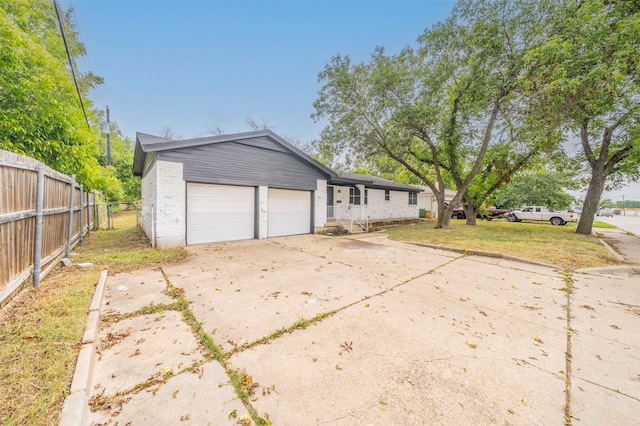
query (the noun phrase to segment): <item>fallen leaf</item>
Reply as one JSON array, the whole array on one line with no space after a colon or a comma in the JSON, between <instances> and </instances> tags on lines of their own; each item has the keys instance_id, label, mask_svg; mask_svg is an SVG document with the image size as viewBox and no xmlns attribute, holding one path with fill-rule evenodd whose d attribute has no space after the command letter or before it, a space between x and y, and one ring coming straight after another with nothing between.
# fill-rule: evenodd
<instances>
[{"instance_id":1,"label":"fallen leaf","mask_svg":"<svg viewBox=\"0 0 640 426\"><path fill-rule=\"evenodd\" d=\"M467 341L467 344L470 348L475 349L477 348L477 345L476 344L468 343Z\"/></svg>"},{"instance_id":2,"label":"fallen leaf","mask_svg":"<svg viewBox=\"0 0 640 426\"><path fill-rule=\"evenodd\" d=\"M335 370L342 370L342 367L340 365L336 364L335 368L337 369Z\"/></svg>"},{"instance_id":3,"label":"fallen leaf","mask_svg":"<svg viewBox=\"0 0 640 426\"><path fill-rule=\"evenodd\" d=\"M177 395L179 392L179 390L175 390L172 395L173 398L176 399Z\"/></svg>"},{"instance_id":4,"label":"fallen leaf","mask_svg":"<svg viewBox=\"0 0 640 426\"><path fill-rule=\"evenodd\" d=\"M141 338L137 340L136 343L136 344L140 344L144 342L145 340L145 338Z\"/></svg>"},{"instance_id":5,"label":"fallen leaf","mask_svg":"<svg viewBox=\"0 0 640 426\"><path fill-rule=\"evenodd\" d=\"M130 357L134 357L140 355L140 353L141 353L139 349L136 349L136 351L134 353L130 354Z\"/></svg>"}]
</instances>

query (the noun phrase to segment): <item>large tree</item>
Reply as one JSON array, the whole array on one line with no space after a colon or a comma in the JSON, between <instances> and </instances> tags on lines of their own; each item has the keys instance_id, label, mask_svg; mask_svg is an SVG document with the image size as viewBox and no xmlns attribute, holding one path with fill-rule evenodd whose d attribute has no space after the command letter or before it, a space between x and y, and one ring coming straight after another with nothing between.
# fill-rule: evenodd
<instances>
[{"instance_id":1,"label":"large tree","mask_svg":"<svg viewBox=\"0 0 640 426\"><path fill-rule=\"evenodd\" d=\"M546 18L544 7L537 3L513 0L500 0L476 2L462 0L458 3L450 19L429 29L421 36L419 50L408 49L395 56L386 56L380 47L375 51L369 63L352 64L349 57L335 56L318 77L324 84L314 105L316 109L315 119L328 118L329 123L323 131L320 145L325 151L334 152L346 149L358 156L386 155L399 163L431 188L438 202L438 227L448 228L451 211L464 195L484 164L485 156L492 146L503 142L499 136L510 124L519 121L510 119L510 115L520 113L530 107L532 88L526 84L526 77L535 64L524 60L530 46L538 41L540 24ZM444 197L445 181L450 177L458 192L447 207Z\"/></svg>"},{"instance_id":2,"label":"large tree","mask_svg":"<svg viewBox=\"0 0 640 426\"><path fill-rule=\"evenodd\" d=\"M47 0L0 0L0 95L0 148L36 158L52 168L67 174L75 174L78 182L84 184L86 189L99 189L110 191L120 185L112 170L101 167L98 162L98 143L101 137L99 113L92 108L86 93L93 85L102 83L102 79L90 73L78 74L78 83L92 128L88 127L80 103L52 2ZM62 14L61 18L66 32L68 44L72 60L85 53L84 46L79 42L68 15Z\"/></svg>"},{"instance_id":3,"label":"large tree","mask_svg":"<svg viewBox=\"0 0 640 426\"><path fill-rule=\"evenodd\" d=\"M549 34L545 43L529 56L541 65L534 83L542 85L546 92L543 98L555 109L554 113L566 120L566 131L580 140L581 152L580 157L586 166L589 182L582 213L576 233L590 234L600 198L606 186L614 187L625 179L637 180L640 176L640 54L640 4L635 0L565 0L558 3L554 20L548 28Z\"/></svg>"}]
</instances>

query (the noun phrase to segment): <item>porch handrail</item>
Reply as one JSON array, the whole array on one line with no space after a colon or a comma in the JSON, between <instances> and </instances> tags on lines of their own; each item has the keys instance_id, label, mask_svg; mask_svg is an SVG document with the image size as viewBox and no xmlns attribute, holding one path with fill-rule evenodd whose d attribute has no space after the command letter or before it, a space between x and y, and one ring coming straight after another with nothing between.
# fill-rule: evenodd
<instances>
[{"instance_id":1,"label":"porch handrail","mask_svg":"<svg viewBox=\"0 0 640 426\"><path fill-rule=\"evenodd\" d=\"M367 217L363 215L360 219L361 220L355 219L353 220L358 224L367 232L369 231L368 224L368 219Z\"/></svg>"},{"instance_id":2,"label":"porch handrail","mask_svg":"<svg viewBox=\"0 0 640 426\"><path fill-rule=\"evenodd\" d=\"M353 223L354 219L340 206L336 206L336 219L338 223L342 225L345 229L351 233L352 233L353 229ZM342 217L340 216L344 216L344 218Z\"/></svg>"}]
</instances>

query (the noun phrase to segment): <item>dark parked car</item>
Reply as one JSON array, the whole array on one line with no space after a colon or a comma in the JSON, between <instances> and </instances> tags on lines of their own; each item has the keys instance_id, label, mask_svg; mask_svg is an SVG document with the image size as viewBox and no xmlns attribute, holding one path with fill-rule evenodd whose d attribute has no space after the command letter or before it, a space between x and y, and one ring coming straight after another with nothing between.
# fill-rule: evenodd
<instances>
[{"instance_id":1,"label":"dark parked car","mask_svg":"<svg viewBox=\"0 0 640 426\"><path fill-rule=\"evenodd\" d=\"M477 218L491 220L495 218L499 218L512 211L508 209L489 208L482 212L477 214ZM466 216L462 208L458 208L453 210L451 217L457 219L466 219Z\"/></svg>"}]
</instances>

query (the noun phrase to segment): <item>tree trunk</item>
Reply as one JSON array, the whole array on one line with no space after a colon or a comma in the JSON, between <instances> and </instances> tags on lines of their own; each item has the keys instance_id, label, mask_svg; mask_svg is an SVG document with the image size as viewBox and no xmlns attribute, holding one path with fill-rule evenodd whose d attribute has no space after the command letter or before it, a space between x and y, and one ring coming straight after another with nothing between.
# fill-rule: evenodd
<instances>
[{"instance_id":1,"label":"tree trunk","mask_svg":"<svg viewBox=\"0 0 640 426\"><path fill-rule=\"evenodd\" d=\"M470 197L465 193L463 196L463 210L465 214L466 218L466 225L475 226L476 224L476 210Z\"/></svg>"},{"instance_id":2,"label":"tree trunk","mask_svg":"<svg viewBox=\"0 0 640 426\"><path fill-rule=\"evenodd\" d=\"M592 234L592 229L599 202L603 192L605 184L606 174L602 166L594 168L591 180L588 187L582 213L580 217L576 231L577 234L588 235Z\"/></svg>"}]
</instances>

